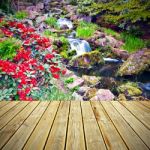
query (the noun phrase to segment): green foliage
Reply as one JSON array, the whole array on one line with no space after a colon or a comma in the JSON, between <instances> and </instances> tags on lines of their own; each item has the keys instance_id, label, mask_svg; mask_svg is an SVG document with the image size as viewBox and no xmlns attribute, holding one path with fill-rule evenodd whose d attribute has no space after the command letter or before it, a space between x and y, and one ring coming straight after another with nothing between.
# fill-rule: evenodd
<instances>
[{"instance_id":1,"label":"green foliage","mask_svg":"<svg viewBox=\"0 0 150 150\"><path fill-rule=\"evenodd\" d=\"M71 77L65 80L66 85L67 84L72 83L74 82L74 78Z\"/></svg>"},{"instance_id":2,"label":"green foliage","mask_svg":"<svg viewBox=\"0 0 150 150\"><path fill-rule=\"evenodd\" d=\"M74 87L72 90L71 88L71 92L75 92L78 91L80 87L78 86Z\"/></svg>"},{"instance_id":3,"label":"green foliage","mask_svg":"<svg viewBox=\"0 0 150 150\"><path fill-rule=\"evenodd\" d=\"M57 27L57 19L54 17L48 17L45 21L45 23L52 27Z\"/></svg>"},{"instance_id":4,"label":"green foliage","mask_svg":"<svg viewBox=\"0 0 150 150\"><path fill-rule=\"evenodd\" d=\"M72 93L64 93L58 89L54 86L53 87L45 88L45 87L40 89L40 91L38 90L32 91L32 95L35 99L42 100L52 101L57 100L62 100L67 101L65 100L70 100L74 99L72 97Z\"/></svg>"},{"instance_id":5,"label":"green foliage","mask_svg":"<svg viewBox=\"0 0 150 150\"><path fill-rule=\"evenodd\" d=\"M26 11L19 11L15 13L14 17L17 19L21 20L27 18L28 14Z\"/></svg>"},{"instance_id":6,"label":"green foliage","mask_svg":"<svg viewBox=\"0 0 150 150\"><path fill-rule=\"evenodd\" d=\"M5 21L4 18L2 22L0 22L0 27L2 27L6 25L7 25L6 19ZM0 32L1 32L1 31L0 30Z\"/></svg>"},{"instance_id":7,"label":"green foliage","mask_svg":"<svg viewBox=\"0 0 150 150\"><path fill-rule=\"evenodd\" d=\"M104 28L103 31L107 34L113 36L117 38L120 38L120 34L113 30L108 28Z\"/></svg>"},{"instance_id":8,"label":"green foliage","mask_svg":"<svg viewBox=\"0 0 150 150\"><path fill-rule=\"evenodd\" d=\"M78 26L77 29L77 37L83 38L87 38L93 36L93 35L97 28L98 28L96 24L89 23L87 22L81 21Z\"/></svg>"},{"instance_id":9,"label":"green foliage","mask_svg":"<svg viewBox=\"0 0 150 150\"><path fill-rule=\"evenodd\" d=\"M122 33L121 36L121 37L124 41L125 43L122 48L130 52L133 52L143 48L147 45L146 44L143 40L132 35L126 33Z\"/></svg>"},{"instance_id":10,"label":"green foliage","mask_svg":"<svg viewBox=\"0 0 150 150\"><path fill-rule=\"evenodd\" d=\"M13 78L8 75L4 74L1 72L0 73L0 100L8 100L12 99L12 98L12 96L17 95L17 86ZM15 98L13 98L13 100L15 100Z\"/></svg>"},{"instance_id":11,"label":"green foliage","mask_svg":"<svg viewBox=\"0 0 150 150\"><path fill-rule=\"evenodd\" d=\"M43 34L48 37L57 37L58 36L57 33L51 32L50 30L46 29Z\"/></svg>"},{"instance_id":12,"label":"green foliage","mask_svg":"<svg viewBox=\"0 0 150 150\"><path fill-rule=\"evenodd\" d=\"M150 19L150 15L149 11L150 1L148 0L112 0L106 3L100 2L98 3L93 1L87 6L88 5L84 5L84 1L80 0L79 0L80 2L78 6L80 12L85 13L89 13L87 14L94 15L101 14L101 16L100 17L102 22L111 23L116 24L122 26L122 28L126 29L129 25L134 24L141 21L142 22L148 21Z\"/></svg>"},{"instance_id":13,"label":"green foliage","mask_svg":"<svg viewBox=\"0 0 150 150\"><path fill-rule=\"evenodd\" d=\"M5 40L0 43L0 58L4 60L11 59L12 59L16 56L17 52L17 50L19 50L21 46L21 42L15 38L9 38Z\"/></svg>"}]
</instances>

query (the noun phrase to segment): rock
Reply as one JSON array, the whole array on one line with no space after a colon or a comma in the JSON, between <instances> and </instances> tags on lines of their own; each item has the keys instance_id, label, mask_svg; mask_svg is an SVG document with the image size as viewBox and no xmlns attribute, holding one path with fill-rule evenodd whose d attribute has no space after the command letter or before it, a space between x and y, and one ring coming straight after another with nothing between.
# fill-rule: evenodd
<instances>
[{"instance_id":1,"label":"rock","mask_svg":"<svg viewBox=\"0 0 150 150\"><path fill-rule=\"evenodd\" d=\"M79 101L83 101L83 100L82 96L75 92L73 92L72 97L73 95L74 99Z\"/></svg>"},{"instance_id":2,"label":"rock","mask_svg":"<svg viewBox=\"0 0 150 150\"><path fill-rule=\"evenodd\" d=\"M82 79L84 79L85 83L87 83L89 85L95 85L99 82L101 78L100 77L92 76L84 75L83 74Z\"/></svg>"},{"instance_id":3,"label":"rock","mask_svg":"<svg viewBox=\"0 0 150 150\"><path fill-rule=\"evenodd\" d=\"M129 58L129 54L126 50L116 49L118 48L113 48L112 50L113 54L114 54L118 57L124 60L127 60L128 56Z\"/></svg>"},{"instance_id":4,"label":"rock","mask_svg":"<svg viewBox=\"0 0 150 150\"><path fill-rule=\"evenodd\" d=\"M96 95L96 92L99 91L95 88L89 88L85 93L83 97L83 100L89 100Z\"/></svg>"},{"instance_id":5,"label":"rock","mask_svg":"<svg viewBox=\"0 0 150 150\"><path fill-rule=\"evenodd\" d=\"M70 83L66 86L71 90L75 88L83 85L84 84L84 80L82 78L79 78L75 79L76 80L72 83Z\"/></svg>"},{"instance_id":6,"label":"rock","mask_svg":"<svg viewBox=\"0 0 150 150\"><path fill-rule=\"evenodd\" d=\"M99 88L106 89L111 89L112 90L116 88L117 86L117 84L114 78L110 77L101 77L101 78L97 84L96 86L95 84L95 87L101 89Z\"/></svg>"},{"instance_id":7,"label":"rock","mask_svg":"<svg viewBox=\"0 0 150 150\"><path fill-rule=\"evenodd\" d=\"M39 11L43 9L44 9L44 3L41 3L41 2L37 4L36 7L37 11Z\"/></svg>"},{"instance_id":8,"label":"rock","mask_svg":"<svg viewBox=\"0 0 150 150\"><path fill-rule=\"evenodd\" d=\"M142 91L141 91L136 83L129 82L127 83L122 85L118 87L118 91L125 94L127 96L138 96L142 94Z\"/></svg>"},{"instance_id":9,"label":"rock","mask_svg":"<svg viewBox=\"0 0 150 150\"><path fill-rule=\"evenodd\" d=\"M115 97L111 91L107 89L99 89L96 93L96 95L90 99L91 101L96 100L105 101L109 101L114 100Z\"/></svg>"},{"instance_id":10,"label":"rock","mask_svg":"<svg viewBox=\"0 0 150 150\"><path fill-rule=\"evenodd\" d=\"M73 58L74 59L70 60L69 65L75 67L91 67L98 64L104 64L104 61L100 53L101 52L95 51L91 51L93 52L89 52Z\"/></svg>"},{"instance_id":11,"label":"rock","mask_svg":"<svg viewBox=\"0 0 150 150\"><path fill-rule=\"evenodd\" d=\"M41 15L36 11L33 11L32 10L28 11L29 13L29 17L27 18L31 19L35 19L37 16Z\"/></svg>"},{"instance_id":12,"label":"rock","mask_svg":"<svg viewBox=\"0 0 150 150\"><path fill-rule=\"evenodd\" d=\"M46 20L46 16L40 16L36 18L36 24L39 24L45 21Z\"/></svg>"},{"instance_id":13,"label":"rock","mask_svg":"<svg viewBox=\"0 0 150 150\"><path fill-rule=\"evenodd\" d=\"M143 72L144 71L148 70L150 66L150 49L145 49L141 50L137 52L133 53L135 54L130 55L128 59L123 63L118 71L118 75L122 76L127 75L136 75Z\"/></svg>"},{"instance_id":14,"label":"rock","mask_svg":"<svg viewBox=\"0 0 150 150\"><path fill-rule=\"evenodd\" d=\"M86 86L82 86L82 88L81 86L77 92L77 93L82 96L91 88L87 86Z\"/></svg>"},{"instance_id":15,"label":"rock","mask_svg":"<svg viewBox=\"0 0 150 150\"><path fill-rule=\"evenodd\" d=\"M119 94L118 99L118 101L127 101L127 100L124 94Z\"/></svg>"}]
</instances>

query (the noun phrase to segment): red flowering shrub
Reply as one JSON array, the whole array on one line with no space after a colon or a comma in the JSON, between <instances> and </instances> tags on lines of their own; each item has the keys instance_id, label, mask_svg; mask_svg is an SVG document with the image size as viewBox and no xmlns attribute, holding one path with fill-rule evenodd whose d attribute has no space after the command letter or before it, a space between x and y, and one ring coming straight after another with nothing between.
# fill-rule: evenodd
<instances>
[{"instance_id":1,"label":"red flowering shrub","mask_svg":"<svg viewBox=\"0 0 150 150\"><path fill-rule=\"evenodd\" d=\"M42 37L38 34L36 33L34 28L30 27L28 27L24 24L19 22L13 21L7 21L8 25L0 27L0 30L4 33L6 37L15 37L21 40L22 44L21 48L17 50L16 55L11 60L7 59L3 60L4 59L0 58L0 79L4 78L4 74L12 78L15 83L17 87L17 95L13 95L9 98L11 99L15 99L15 97L19 98L21 100L34 100L34 96L32 96L32 92L35 90L40 90L41 86L47 88L50 84L51 86L50 82L52 77L58 79L60 78L60 74L65 74L65 69L61 70L60 64L57 60L58 54L52 49L51 42L49 38Z\"/></svg>"}]
</instances>

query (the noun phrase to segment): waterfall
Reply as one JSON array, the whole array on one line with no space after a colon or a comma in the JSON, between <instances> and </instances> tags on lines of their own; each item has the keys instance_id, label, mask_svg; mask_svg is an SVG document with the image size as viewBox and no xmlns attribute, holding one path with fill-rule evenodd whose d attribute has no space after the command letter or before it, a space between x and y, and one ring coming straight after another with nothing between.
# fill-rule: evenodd
<instances>
[{"instance_id":1,"label":"waterfall","mask_svg":"<svg viewBox=\"0 0 150 150\"><path fill-rule=\"evenodd\" d=\"M84 40L76 39L69 38L68 40L70 44L71 48L71 50L76 50L77 54L77 55L81 55L87 52L90 52L91 50L91 48L88 42Z\"/></svg>"},{"instance_id":2,"label":"waterfall","mask_svg":"<svg viewBox=\"0 0 150 150\"><path fill-rule=\"evenodd\" d=\"M73 23L69 20L65 18L62 18L58 19L57 23L59 27L63 27L65 25L70 29L74 28L73 27Z\"/></svg>"}]
</instances>

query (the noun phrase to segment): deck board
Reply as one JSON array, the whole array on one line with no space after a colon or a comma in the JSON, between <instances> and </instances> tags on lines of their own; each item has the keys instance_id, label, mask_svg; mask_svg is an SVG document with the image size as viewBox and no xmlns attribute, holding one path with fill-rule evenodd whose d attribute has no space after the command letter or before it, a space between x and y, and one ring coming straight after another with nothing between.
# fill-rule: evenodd
<instances>
[{"instance_id":1,"label":"deck board","mask_svg":"<svg viewBox=\"0 0 150 150\"><path fill-rule=\"evenodd\" d=\"M13 150L11 149L20 150L31 150L35 149L42 150L44 149L51 150L103 150L107 149L112 150L124 150L128 149L135 150L145 150L150 149L150 101L124 101L120 102L116 101L106 102L93 101L89 102L71 101L62 101L40 102L37 101L33 102L16 102L0 101L0 149L7 150Z\"/></svg>"}]
</instances>

